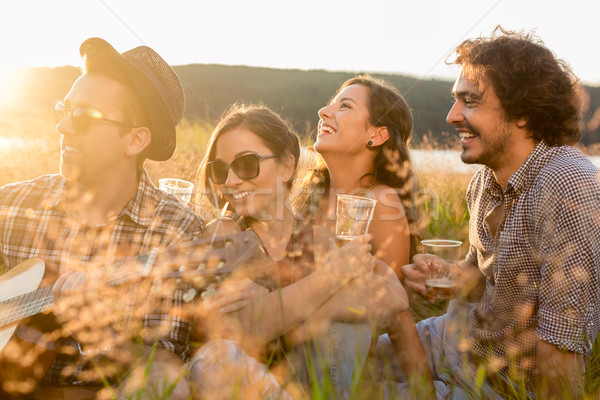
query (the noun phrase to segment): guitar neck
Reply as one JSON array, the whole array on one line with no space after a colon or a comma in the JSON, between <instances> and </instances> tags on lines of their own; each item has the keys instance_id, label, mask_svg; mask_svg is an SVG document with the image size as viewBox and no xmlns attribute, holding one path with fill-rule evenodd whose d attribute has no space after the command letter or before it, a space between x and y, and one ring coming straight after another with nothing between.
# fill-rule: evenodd
<instances>
[{"instance_id":1,"label":"guitar neck","mask_svg":"<svg viewBox=\"0 0 600 400\"><path fill-rule=\"evenodd\" d=\"M28 317L32 316L50 309L54 301L52 292L55 285L47 286L0 302L0 327L8 325ZM144 269L140 265L145 265L149 259L149 255L139 255L136 259L139 264L137 267L128 269L127 271L121 271L113 275L112 279L107 282L108 286L115 286L132 280L140 277L144 275ZM124 260L114 264L113 267L118 268L127 262L131 262L131 260Z\"/></svg>"},{"instance_id":2,"label":"guitar neck","mask_svg":"<svg viewBox=\"0 0 600 400\"><path fill-rule=\"evenodd\" d=\"M8 325L28 317L45 311L49 309L53 302L53 297L52 292L53 286L42 288L0 302L0 326Z\"/></svg>"},{"instance_id":3,"label":"guitar neck","mask_svg":"<svg viewBox=\"0 0 600 400\"><path fill-rule=\"evenodd\" d=\"M123 260L112 265L111 270L116 271L107 282L107 286L116 286L150 274L150 269L157 264L174 265L190 264L198 266L192 273L207 277L226 274L239 265L243 264L256 254L262 254L258 239L254 233L247 231L208 239L204 239L187 242L161 250L165 256L165 261L156 263L156 253L144 254L134 258ZM53 303L52 291L54 286L49 286L1 301L0 302L0 328L49 309ZM162 278L180 278L185 271L162 273ZM217 267L211 270L206 269L207 262L219 260Z\"/></svg>"}]
</instances>

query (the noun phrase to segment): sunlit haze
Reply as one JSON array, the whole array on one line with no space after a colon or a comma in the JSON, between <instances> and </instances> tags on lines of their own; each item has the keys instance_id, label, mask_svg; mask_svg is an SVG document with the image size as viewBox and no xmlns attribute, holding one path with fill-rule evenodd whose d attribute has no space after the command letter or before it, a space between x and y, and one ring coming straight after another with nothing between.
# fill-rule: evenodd
<instances>
[{"instance_id":1,"label":"sunlit haze","mask_svg":"<svg viewBox=\"0 0 600 400\"><path fill-rule=\"evenodd\" d=\"M584 82L600 86L600 54L597 50L600 37L597 21L600 11L600 2L593 0L572 0L567 2L556 0L458 0L450 1L348 0L342 1L312 0L295 1L273 0L189 1L127 0L63 0L45 1L5 1L0 8L0 29L3 66L0 73L14 65L41 66L80 65L78 47L87 37L96 36L105 38L121 52L143 43L153 47L171 64L211 63L290 68L403 73L425 78L436 77L451 79L456 75L456 68L445 65L443 61L455 45L465 38L489 33L498 23L509 29L522 30L535 29L544 42L560 57L568 61Z\"/></svg>"}]
</instances>

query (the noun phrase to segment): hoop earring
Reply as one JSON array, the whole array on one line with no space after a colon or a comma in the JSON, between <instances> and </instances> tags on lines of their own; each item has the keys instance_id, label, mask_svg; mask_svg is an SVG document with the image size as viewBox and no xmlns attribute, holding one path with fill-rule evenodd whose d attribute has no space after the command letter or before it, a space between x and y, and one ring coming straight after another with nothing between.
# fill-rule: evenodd
<instances>
[{"instance_id":1,"label":"hoop earring","mask_svg":"<svg viewBox=\"0 0 600 400\"><path fill-rule=\"evenodd\" d=\"M373 143L370 139L367 143L367 146L370 147L374 144Z\"/></svg>"}]
</instances>

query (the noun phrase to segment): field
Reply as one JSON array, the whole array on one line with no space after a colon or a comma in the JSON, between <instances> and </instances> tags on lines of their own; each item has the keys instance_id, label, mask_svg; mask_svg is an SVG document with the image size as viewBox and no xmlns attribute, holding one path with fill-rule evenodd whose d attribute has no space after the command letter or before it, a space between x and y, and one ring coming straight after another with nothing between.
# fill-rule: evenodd
<instances>
[{"instance_id":1,"label":"field","mask_svg":"<svg viewBox=\"0 0 600 400\"><path fill-rule=\"evenodd\" d=\"M2 135L0 151L0 185L12 182L30 179L43 174L58 172L59 154L59 136L55 131L51 115L37 112L13 112L3 111L0 115L0 131ZM452 238L464 241L463 255L466 250L468 239L468 216L465 200L465 192L470 176L453 173L449 171L416 171L425 201L423 208L428 218L427 226L424 232L424 237L429 238L437 237ZM212 127L206 124L183 121L179 128L177 152L170 160L162 163L146 161L146 168L155 184L161 177L175 177L192 181L196 181L196 169L204 152L206 143ZM413 314L417 320L444 312L445 304L431 305L416 295L411 295ZM596 350L588 366L587 375L587 387L592 393L597 391L600 386L600 359L596 345ZM312 398L328 398L328 392L316 389ZM357 395L356 398L368 398Z\"/></svg>"}]
</instances>

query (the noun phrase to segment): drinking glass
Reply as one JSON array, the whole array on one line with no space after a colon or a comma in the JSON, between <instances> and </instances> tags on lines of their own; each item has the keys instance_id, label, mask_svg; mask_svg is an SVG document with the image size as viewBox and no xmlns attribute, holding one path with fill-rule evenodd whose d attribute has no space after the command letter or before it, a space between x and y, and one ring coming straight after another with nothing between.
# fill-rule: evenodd
<instances>
[{"instance_id":1,"label":"drinking glass","mask_svg":"<svg viewBox=\"0 0 600 400\"><path fill-rule=\"evenodd\" d=\"M337 194L336 222L336 229L335 233L338 244L343 244L358 236L366 234L370 223L372 219L375 206L377 201L369 198L342 194Z\"/></svg>"},{"instance_id":2,"label":"drinking glass","mask_svg":"<svg viewBox=\"0 0 600 400\"><path fill-rule=\"evenodd\" d=\"M429 267L426 273L426 278L425 282L426 290L426 295L431 298L440 299L450 299L454 297L455 287L455 282L452 278L450 269L450 265L458 263L460 255L461 241L442 239L435 239L431 240L425 240L421 241L422 249L423 253L433 256L426 259Z\"/></svg>"},{"instance_id":3,"label":"drinking glass","mask_svg":"<svg viewBox=\"0 0 600 400\"><path fill-rule=\"evenodd\" d=\"M190 202L194 187L194 184L190 182L184 180L172 178L163 178L159 180L159 189L172 194L176 196L179 200L186 204Z\"/></svg>"}]
</instances>

